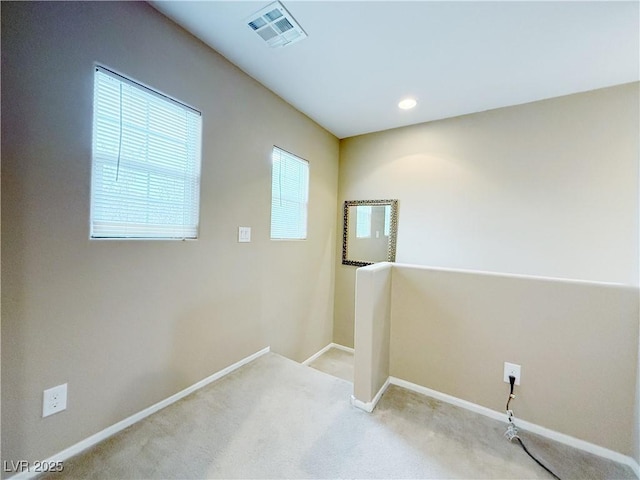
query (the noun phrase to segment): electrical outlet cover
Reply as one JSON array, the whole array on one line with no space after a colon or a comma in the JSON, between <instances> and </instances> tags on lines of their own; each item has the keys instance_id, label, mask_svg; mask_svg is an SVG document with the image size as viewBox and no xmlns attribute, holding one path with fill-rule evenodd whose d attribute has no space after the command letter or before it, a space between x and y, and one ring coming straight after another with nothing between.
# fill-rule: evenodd
<instances>
[{"instance_id":1,"label":"electrical outlet cover","mask_svg":"<svg viewBox=\"0 0 640 480\"><path fill-rule=\"evenodd\" d=\"M43 409L42 416L45 417L57 413L66 409L67 403L67 383L48 389L43 391Z\"/></svg>"},{"instance_id":2,"label":"electrical outlet cover","mask_svg":"<svg viewBox=\"0 0 640 480\"><path fill-rule=\"evenodd\" d=\"M507 362L504 362L504 370L503 379L505 383L510 383L509 376L512 375L516 378L515 385L520 385L521 375L521 367L520 365Z\"/></svg>"}]
</instances>

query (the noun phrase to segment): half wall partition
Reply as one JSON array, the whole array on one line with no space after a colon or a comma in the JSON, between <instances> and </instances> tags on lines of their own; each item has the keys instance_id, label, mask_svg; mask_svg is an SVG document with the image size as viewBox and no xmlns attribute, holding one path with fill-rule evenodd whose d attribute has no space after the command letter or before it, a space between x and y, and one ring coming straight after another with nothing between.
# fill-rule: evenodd
<instances>
[{"instance_id":1,"label":"half wall partition","mask_svg":"<svg viewBox=\"0 0 640 480\"><path fill-rule=\"evenodd\" d=\"M518 416L526 422L565 439L574 439L595 453L610 452L616 460L623 461L633 454L634 409L638 356L638 288L624 285L432 268L400 264L381 263L357 269L356 282L354 405L371 412L389 382L418 386L463 404L475 405L482 412L500 419L508 389L502 378L504 361L522 365L522 380L518 390Z\"/></svg>"}]
</instances>

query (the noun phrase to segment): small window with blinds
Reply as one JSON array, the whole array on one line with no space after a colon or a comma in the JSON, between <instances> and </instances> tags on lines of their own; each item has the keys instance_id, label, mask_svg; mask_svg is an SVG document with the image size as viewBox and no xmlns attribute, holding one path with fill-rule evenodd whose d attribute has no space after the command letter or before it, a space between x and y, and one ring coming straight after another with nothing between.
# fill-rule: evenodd
<instances>
[{"instance_id":1,"label":"small window with blinds","mask_svg":"<svg viewBox=\"0 0 640 480\"><path fill-rule=\"evenodd\" d=\"M271 240L302 240L307 238L307 222L309 179L309 163L306 161L275 146L272 152L272 196L271 219Z\"/></svg>"},{"instance_id":2,"label":"small window with blinds","mask_svg":"<svg viewBox=\"0 0 640 480\"><path fill-rule=\"evenodd\" d=\"M358 205L356 208L356 238L371 238L372 211L372 206L362 205Z\"/></svg>"},{"instance_id":3,"label":"small window with blinds","mask_svg":"<svg viewBox=\"0 0 640 480\"><path fill-rule=\"evenodd\" d=\"M94 239L194 239L198 236L201 147L201 114L196 110L102 67L96 67L94 79L94 101L90 237Z\"/></svg>"}]
</instances>

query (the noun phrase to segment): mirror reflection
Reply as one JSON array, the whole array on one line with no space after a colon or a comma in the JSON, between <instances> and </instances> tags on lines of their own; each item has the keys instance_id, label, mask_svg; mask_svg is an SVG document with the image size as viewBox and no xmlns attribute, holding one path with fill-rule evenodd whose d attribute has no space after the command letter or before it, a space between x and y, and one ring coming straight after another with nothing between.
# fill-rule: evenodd
<instances>
[{"instance_id":1,"label":"mirror reflection","mask_svg":"<svg viewBox=\"0 0 640 480\"><path fill-rule=\"evenodd\" d=\"M346 265L362 266L383 261L395 261L395 249L397 230L397 200L364 200L360 201L346 201L344 209L343 252L342 263Z\"/></svg>"}]
</instances>

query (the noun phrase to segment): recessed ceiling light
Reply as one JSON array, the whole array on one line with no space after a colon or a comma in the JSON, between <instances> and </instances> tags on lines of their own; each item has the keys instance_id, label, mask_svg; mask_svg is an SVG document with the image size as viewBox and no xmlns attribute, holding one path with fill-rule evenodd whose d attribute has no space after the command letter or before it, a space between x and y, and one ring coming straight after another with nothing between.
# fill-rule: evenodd
<instances>
[{"instance_id":1,"label":"recessed ceiling light","mask_svg":"<svg viewBox=\"0 0 640 480\"><path fill-rule=\"evenodd\" d=\"M415 107L417 104L416 100L412 98L408 98L404 99L398 103L398 107L401 109L407 110Z\"/></svg>"}]
</instances>

